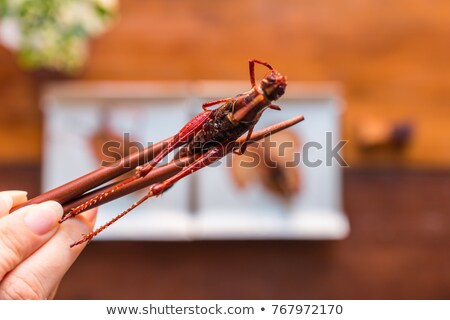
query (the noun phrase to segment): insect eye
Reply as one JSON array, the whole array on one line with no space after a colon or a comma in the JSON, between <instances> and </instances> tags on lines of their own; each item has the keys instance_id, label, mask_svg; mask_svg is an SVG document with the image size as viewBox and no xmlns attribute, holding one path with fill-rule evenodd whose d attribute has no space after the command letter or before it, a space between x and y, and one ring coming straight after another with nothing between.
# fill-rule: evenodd
<instances>
[{"instance_id":1,"label":"insect eye","mask_svg":"<svg viewBox=\"0 0 450 320\"><path fill-rule=\"evenodd\" d=\"M263 78L263 80L262 81L269 85L270 85L276 82L276 75L272 72L268 74Z\"/></svg>"}]
</instances>

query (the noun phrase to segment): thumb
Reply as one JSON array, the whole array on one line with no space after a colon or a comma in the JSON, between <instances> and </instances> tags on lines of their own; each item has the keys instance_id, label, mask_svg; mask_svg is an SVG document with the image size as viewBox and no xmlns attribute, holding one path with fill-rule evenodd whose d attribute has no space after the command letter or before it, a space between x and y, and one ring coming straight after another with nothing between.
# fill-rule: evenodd
<instances>
[{"instance_id":1,"label":"thumb","mask_svg":"<svg viewBox=\"0 0 450 320\"><path fill-rule=\"evenodd\" d=\"M58 228L58 219L62 216L63 212L61 205L53 200L36 205L31 205L23 208L5 217L0 219L0 282L7 273L13 269L52 237Z\"/></svg>"}]
</instances>

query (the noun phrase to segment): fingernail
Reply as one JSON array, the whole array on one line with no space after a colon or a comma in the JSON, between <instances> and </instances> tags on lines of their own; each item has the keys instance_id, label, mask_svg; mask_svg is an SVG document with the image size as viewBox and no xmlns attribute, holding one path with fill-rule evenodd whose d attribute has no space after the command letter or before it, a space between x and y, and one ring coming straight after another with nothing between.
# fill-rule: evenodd
<instances>
[{"instance_id":1,"label":"fingernail","mask_svg":"<svg viewBox=\"0 0 450 320\"><path fill-rule=\"evenodd\" d=\"M5 214L9 213L10 209L12 208L13 202L12 198L10 196L4 195L0 195L0 213L4 213Z\"/></svg>"},{"instance_id":2,"label":"fingernail","mask_svg":"<svg viewBox=\"0 0 450 320\"><path fill-rule=\"evenodd\" d=\"M26 201L27 201L27 192L18 190L10 190L8 191L1 191L0 194L0 213L9 213L10 209L15 206Z\"/></svg>"},{"instance_id":3,"label":"fingernail","mask_svg":"<svg viewBox=\"0 0 450 320\"><path fill-rule=\"evenodd\" d=\"M12 204L13 207L26 201L27 201L27 194L29 194L25 191L18 190L14 190L10 192L12 199L13 203Z\"/></svg>"},{"instance_id":4,"label":"fingernail","mask_svg":"<svg viewBox=\"0 0 450 320\"><path fill-rule=\"evenodd\" d=\"M58 203L54 201L48 201L29 209L24 218L25 223L31 231L38 235L43 235L47 233L53 229L58 225L58 219L62 216L63 212L62 206Z\"/></svg>"}]
</instances>

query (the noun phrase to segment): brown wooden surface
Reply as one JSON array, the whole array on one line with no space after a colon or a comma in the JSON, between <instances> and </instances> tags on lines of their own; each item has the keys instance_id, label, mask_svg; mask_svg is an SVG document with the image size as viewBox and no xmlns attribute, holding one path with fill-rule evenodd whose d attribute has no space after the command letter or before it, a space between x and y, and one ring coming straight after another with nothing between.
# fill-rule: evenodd
<instances>
[{"instance_id":1,"label":"brown wooden surface","mask_svg":"<svg viewBox=\"0 0 450 320\"><path fill-rule=\"evenodd\" d=\"M318 299L411 299L450 299L450 170L348 169L344 175L344 205L351 222L351 235L343 241L259 241L175 242L94 242L86 249L67 274L60 287L57 298L64 299ZM9 167L0 169L0 189L16 188L29 190L31 195L36 195L39 188L39 167Z\"/></svg>"},{"instance_id":2,"label":"brown wooden surface","mask_svg":"<svg viewBox=\"0 0 450 320\"><path fill-rule=\"evenodd\" d=\"M351 140L345 150L348 162L353 165L377 164L391 164L419 166L448 166L450 162L450 71L450 2L421 0L377 1L366 0L284 1L269 0L215 1L202 0L186 1L163 1L123 0L121 4L121 16L114 28L107 33L92 41L90 58L84 71L76 78L82 80L178 80L213 79L248 79L246 60L252 57L268 60L292 80L307 81L342 81L345 94L347 109L344 119L344 137ZM0 47L0 163L37 163L40 157L41 125L40 113L38 109L40 88L49 80L59 78L45 73L26 73L18 67L14 56L5 49ZM383 152L369 155L359 152L354 141L354 130L357 123L366 117L380 119L387 122L407 120L415 125L415 135L410 146L401 154Z\"/></svg>"}]
</instances>

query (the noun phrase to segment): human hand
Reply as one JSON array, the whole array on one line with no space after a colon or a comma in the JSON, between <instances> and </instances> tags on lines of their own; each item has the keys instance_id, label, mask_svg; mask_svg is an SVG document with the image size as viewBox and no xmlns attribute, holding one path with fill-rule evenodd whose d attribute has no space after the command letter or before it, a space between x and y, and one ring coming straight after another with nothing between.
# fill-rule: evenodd
<instances>
[{"instance_id":1,"label":"human hand","mask_svg":"<svg viewBox=\"0 0 450 320\"><path fill-rule=\"evenodd\" d=\"M96 210L91 210L59 225L58 221L62 216L63 210L60 204L54 201L49 201L39 204L26 206L9 215L10 208L28 200L25 191L5 191L0 193L0 299L48 299L54 297L61 279L84 248L85 244L70 249L70 244L79 239L81 235L92 231L96 216Z\"/></svg>"}]
</instances>

